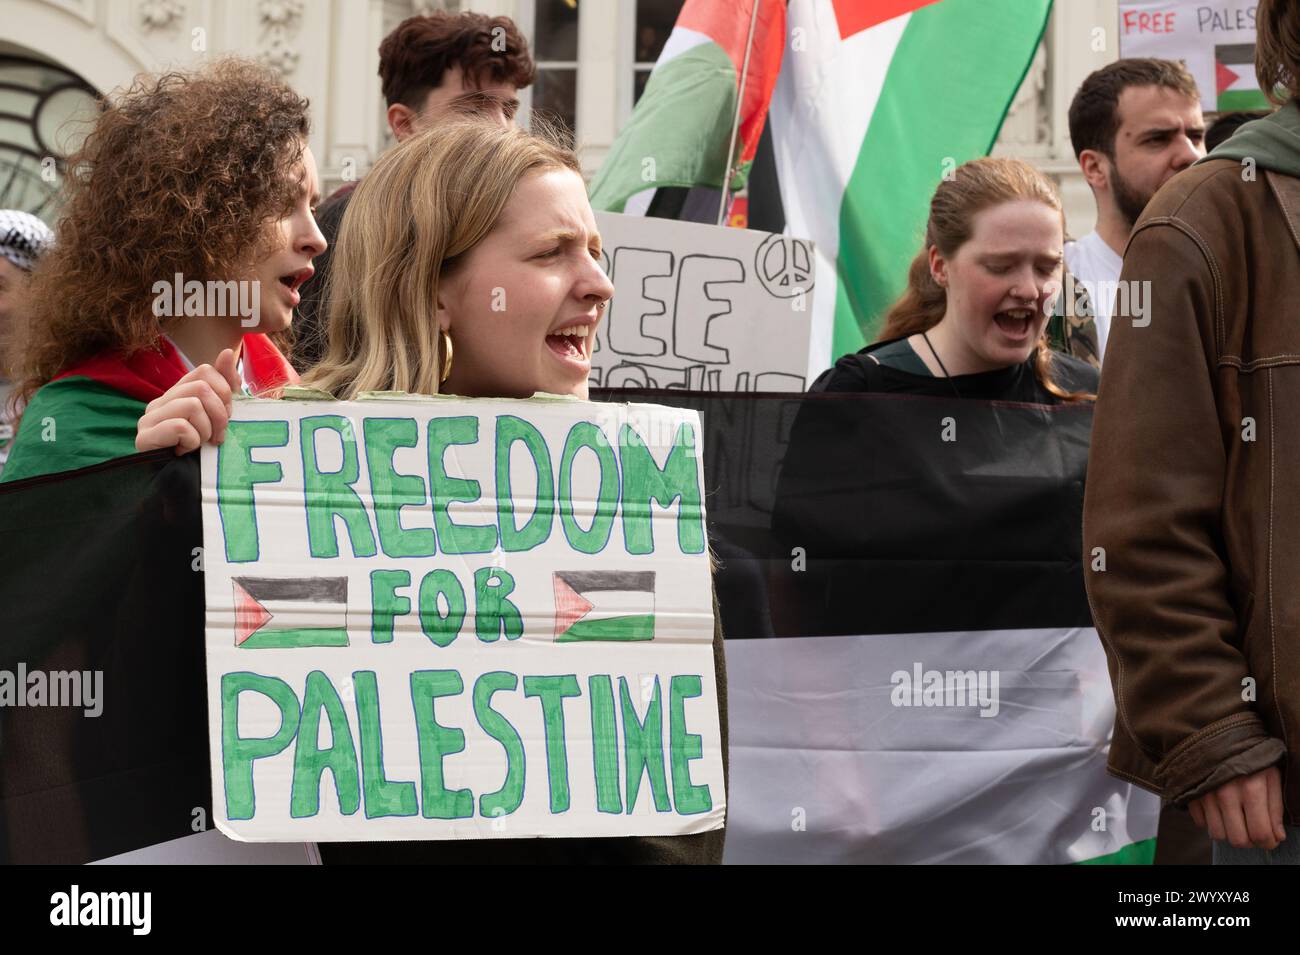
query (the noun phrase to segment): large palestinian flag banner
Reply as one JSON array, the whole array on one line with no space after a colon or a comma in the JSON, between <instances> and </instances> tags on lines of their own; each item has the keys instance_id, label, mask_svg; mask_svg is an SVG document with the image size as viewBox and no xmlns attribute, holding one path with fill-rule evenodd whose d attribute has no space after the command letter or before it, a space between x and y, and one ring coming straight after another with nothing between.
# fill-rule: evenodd
<instances>
[{"instance_id":1,"label":"large palestinian flag banner","mask_svg":"<svg viewBox=\"0 0 1300 955\"><path fill-rule=\"evenodd\" d=\"M198 459L161 450L58 475L0 484L0 536L6 555L0 588L5 623L0 644L0 863L308 863L315 851L306 844L237 844L225 838L212 823L204 682L204 608Z\"/></svg>"},{"instance_id":2,"label":"large palestinian flag banner","mask_svg":"<svg viewBox=\"0 0 1300 955\"><path fill-rule=\"evenodd\" d=\"M1092 409L893 395L664 393L606 392L594 397L670 404L699 410L716 591L726 643L730 746L726 857L731 862L1011 863L1149 862L1153 855L1159 800L1105 773L1114 710L1106 666L1084 593L1079 532ZM0 487L0 536L14 555L0 581L6 624L0 671L0 861L84 862L105 859L208 861L306 861L303 845L234 844L212 828L203 655L204 599L197 457L159 452ZM550 581L555 593L554 640L642 639L645 595L656 587L648 575L557 567ZM334 635L283 629L281 618L326 611L343 596L330 579L308 588L247 575L235 582L236 638L328 654ZM567 840L543 840L558 862Z\"/></svg>"},{"instance_id":3,"label":"large palestinian flag banner","mask_svg":"<svg viewBox=\"0 0 1300 955\"><path fill-rule=\"evenodd\" d=\"M792 0L778 13L761 2L743 98L737 160L745 170L768 115L786 233L815 243L818 295L813 304L811 373L875 337L887 306L902 292L910 260L921 247L929 201L942 177L963 161L988 154L1042 37L1052 0ZM590 197L597 210L644 213L655 189L667 186L721 186L737 97L750 3L687 2L640 101L593 182Z\"/></svg>"},{"instance_id":4,"label":"large palestinian flag banner","mask_svg":"<svg viewBox=\"0 0 1300 955\"><path fill-rule=\"evenodd\" d=\"M716 582L727 653L731 770L726 843L727 862L870 863L1150 863L1160 800L1106 773L1114 707L1105 656L1090 614L1083 582L1080 528L1092 405L1041 405L885 394L732 395L663 391L635 399L695 408L702 417L711 544L719 561ZM604 392L612 400L631 400L632 392Z\"/></svg>"}]
</instances>

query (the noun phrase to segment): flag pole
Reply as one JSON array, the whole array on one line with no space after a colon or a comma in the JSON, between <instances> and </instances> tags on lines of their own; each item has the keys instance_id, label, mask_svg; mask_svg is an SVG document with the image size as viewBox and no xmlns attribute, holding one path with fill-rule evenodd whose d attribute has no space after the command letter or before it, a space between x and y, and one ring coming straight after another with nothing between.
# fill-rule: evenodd
<instances>
[{"instance_id":1,"label":"flag pole","mask_svg":"<svg viewBox=\"0 0 1300 955\"><path fill-rule=\"evenodd\" d=\"M725 217L728 194L732 171L732 157L734 153L743 102L759 4L763 0L753 0L747 41L738 91L736 108L730 142L726 156L720 204L716 225L723 226Z\"/></svg>"}]
</instances>

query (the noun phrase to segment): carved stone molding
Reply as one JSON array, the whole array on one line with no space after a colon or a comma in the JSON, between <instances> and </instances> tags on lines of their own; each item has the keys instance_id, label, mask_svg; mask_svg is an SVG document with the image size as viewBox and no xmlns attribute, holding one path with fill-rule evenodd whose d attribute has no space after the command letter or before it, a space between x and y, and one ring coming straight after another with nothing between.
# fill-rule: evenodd
<instances>
[{"instance_id":1,"label":"carved stone molding","mask_svg":"<svg viewBox=\"0 0 1300 955\"><path fill-rule=\"evenodd\" d=\"M453 13L461 13L462 0L411 0L411 15L427 15L436 11L443 11Z\"/></svg>"},{"instance_id":2,"label":"carved stone molding","mask_svg":"<svg viewBox=\"0 0 1300 955\"><path fill-rule=\"evenodd\" d=\"M142 0L138 8L138 17L140 26L144 32L151 32L168 28L185 14L185 4L180 0Z\"/></svg>"},{"instance_id":3,"label":"carved stone molding","mask_svg":"<svg viewBox=\"0 0 1300 955\"><path fill-rule=\"evenodd\" d=\"M291 33L295 32L302 15L303 7L302 0L259 0L258 9L259 22L264 31L264 41L258 58L282 74L290 74L296 67L301 54L290 43Z\"/></svg>"}]
</instances>

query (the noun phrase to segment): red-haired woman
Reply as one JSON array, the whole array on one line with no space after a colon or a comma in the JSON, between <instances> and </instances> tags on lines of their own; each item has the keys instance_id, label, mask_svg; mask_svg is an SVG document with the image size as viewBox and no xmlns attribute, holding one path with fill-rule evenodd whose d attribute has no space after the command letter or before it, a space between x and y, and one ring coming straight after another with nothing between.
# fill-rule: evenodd
<instances>
[{"instance_id":1,"label":"red-haired woman","mask_svg":"<svg viewBox=\"0 0 1300 955\"><path fill-rule=\"evenodd\" d=\"M18 361L22 420L3 478L12 481L91 465L136 452L137 423L148 403L183 382L183 416L172 421L180 450L191 449L224 427L231 390L272 391L297 378L269 336L287 331L299 298L297 288L312 273L312 259L327 246L312 216L319 192L315 163L307 144L309 104L262 67L231 58L196 72L144 77L107 105L78 155L71 157L65 210L57 228L58 244L42 261L32 280L30 330Z\"/></svg>"},{"instance_id":2,"label":"red-haired woman","mask_svg":"<svg viewBox=\"0 0 1300 955\"><path fill-rule=\"evenodd\" d=\"M790 722L809 727L805 747L833 753L781 794L793 804L815 808L840 835L835 858L880 862L1051 863L1107 858L1150 859L1158 802L1105 775L1105 756L1114 712L1105 683L1105 661L1084 593L1081 515L1096 367L1052 348L1049 329L1063 281L1064 216L1052 182L1022 160L987 158L966 163L935 189L922 247L910 266L906 291L888 312L881 340L836 362L813 386L800 408L782 466L773 512L772 617L775 636L821 638L767 686L758 672L751 697L786 701ZM991 687L982 710L954 691L953 673L987 680ZM1091 828L1088 807L1106 805L1109 823L1103 833ZM810 648L818 645L835 666L819 665ZM788 687L817 687L808 703ZM826 719L825 711L844 714L844 725ZM941 715L911 706L952 707Z\"/></svg>"},{"instance_id":3,"label":"red-haired woman","mask_svg":"<svg viewBox=\"0 0 1300 955\"><path fill-rule=\"evenodd\" d=\"M1052 182L1028 164L1014 159L988 158L967 162L939 186L932 202L924 247L910 265L907 290L888 312L880 340L854 354L843 357L811 387L815 391L880 391L1054 403L1088 397L1096 390L1098 371L1088 363L1053 351L1048 342L1048 326L1063 279L1063 211Z\"/></svg>"}]
</instances>

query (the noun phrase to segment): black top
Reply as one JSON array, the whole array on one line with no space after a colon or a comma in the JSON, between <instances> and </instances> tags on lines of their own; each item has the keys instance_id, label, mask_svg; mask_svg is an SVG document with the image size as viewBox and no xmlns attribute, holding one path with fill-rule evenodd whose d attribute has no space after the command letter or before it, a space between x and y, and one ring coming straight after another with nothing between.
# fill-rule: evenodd
<instances>
[{"instance_id":1,"label":"black top","mask_svg":"<svg viewBox=\"0 0 1300 955\"><path fill-rule=\"evenodd\" d=\"M1022 363L993 371L950 377L916 374L875 360L871 353L884 349L896 354L898 343L906 344L904 338L871 344L857 353L842 356L833 366L818 377L809 390L813 392L864 392L927 395L962 398L1056 404L1065 400L1044 388L1034 373L1034 357ZM1082 360L1053 351L1052 377L1055 383L1066 391L1096 394L1100 373Z\"/></svg>"},{"instance_id":2,"label":"black top","mask_svg":"<svg viewBox=\"0 0 1300 955\"><path fill-rule=\"evenodd\" d=\"M886 366L924 377L933 377L932 373L908 339L904 337L888 342L881 343L879 347L871 349L869 359Z\"/></svg>"},{"instance_id":3,"label":"black top","mask_svg":"<svg viewBox=\"0 0 1300 955\"><path fill-rule=\"evenodd\" d=\"M328 243L326 251L314 259L315 274L300 286L300 299L293 325L294 338L290 358L298 372L305 372L318 363L323 357L327 341L325 288L331 265L331 259L343 216L354 190L356 183L349 183L338 189L320 205L315 216L318 227Z\"/></svg>"}]
</instances>

